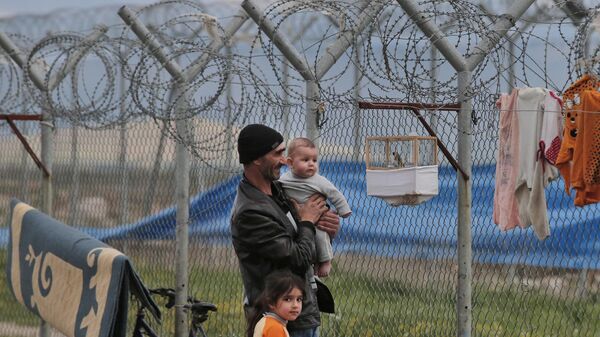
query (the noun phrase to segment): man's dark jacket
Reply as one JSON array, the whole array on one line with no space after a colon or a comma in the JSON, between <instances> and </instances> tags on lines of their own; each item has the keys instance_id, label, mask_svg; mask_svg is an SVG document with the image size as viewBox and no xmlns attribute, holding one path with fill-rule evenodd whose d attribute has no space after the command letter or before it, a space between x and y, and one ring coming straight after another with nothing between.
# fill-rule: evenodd
<instances>
[{"instance_id":1,"label":"man's dark jacket","mask_svg":"<svg viewBox=\"0 0 600 337\"><path fill-rule=\"evenodd\" d=\"M231 223L232 240L239 261L247 303L252 306L264 287L264 280L267 275L276 270L287 269L297 274L306 280L305 297L301 315L294 321L288 323L288 330L312 328L320 326L320 315L317 305L315 291L310 283L314 279L312 265L315 255L314 239L315 235L314 225L308 221L300 221L295 209L286 196L279 182L272 182L272 197L267 195L253 186L244 178L239 184L232 212ZM288 216L288 211L293 217L297 225L297 231Z\"/></svg>"}]
</instances>

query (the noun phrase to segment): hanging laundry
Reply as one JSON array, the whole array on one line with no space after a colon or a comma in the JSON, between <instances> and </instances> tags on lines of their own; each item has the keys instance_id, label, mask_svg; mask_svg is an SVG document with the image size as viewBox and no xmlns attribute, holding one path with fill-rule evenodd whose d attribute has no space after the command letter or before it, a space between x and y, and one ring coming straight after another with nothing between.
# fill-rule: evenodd
<instances>
[{"instance_id":1,"label":"hanging laundry","mask_svg":"<svg viewBox=\"0 0 600 337\"><path fill-rule=\"evenodd\" d=\"M555 164L559 169L561 175L564 181L566 193L570 195L572 174L571 169L574 163L572 162L578 133L577 121L579 116L579 112L582 111L581 106L581 99L580 95L583 91L590 90L597 90L600 86L600 82L594 77L588 74L584 75L574 83L564 92L562 96L564 104L565 115L563 133L563 139L561 145Z\"/></svg>"},{"instance_id":2,"label":"hanging laundry","mask_svg":"<svg viewBox=\"0 0 600 337\"><path fill-rule=\"evenodd\" d=\"M562 142L563 118L562 112L563 108L563 101L556 93L549 90L544 100L544 116L541 133L540 142L540 155L543 154L545 158L550 164L555 165Z\"/></svg>"},{"instance_id":3,"label":"hanging laundry","mask_svg":"<svg viewBox=\"0 0 600 337\"><path fill-rule=\"evenodd\" d=\"M542 107L543 112L539 144L539 149L537 153L535 171L533 175L534 179L527 207L529 213L529 217L535 233L539 239L543 239L550 235L550 230L544 189L550 182L560 177L559 170L554 166L562 141L563 124L562 109L563 103L561 99L555 92L545 89L545 95Z\"/></svg>"},{"instance_id":4,"label":"hanging laundry","mask_svg":"<svg viewBox=\"0 0 600 337\"><path fill-rule=\"evenodd\" d=\"M493 210L493 220L499 227L503 231L512 229L518 226L523 227L519 219L515 190L516 180L518 172L519 141L518 124L516 108L518 89L514 89L510 95L506 94L502 94L496 105L500 111L499 122L499 128L498 155L496 163L496 171Z\"/></svg>"},{"instance_id":5,"label":"hanging laundry","mask_svg":"<svg viewBox=\"0 0 600 337\"><path fill-rule=\"evenodd\" d=\"M499 147L496 177L496 188L494 198L494 221L503 230L511 229L517 226L525 228L531 225L537 237L544 240L550 233L544 187L559 176L558 169L549 164L556 159L562 136L561 100L554 92L541 88L514 89L510 96L502 95L499 101L501 108L499 139Z\"/></svg>"},{"instance_id":6,"label":"hanging laundry","mask_svg":"<svg viewBox=\"0 0 600 337\"><path fill-rule=\"evenodd\" d=\"M576 191L575 204L577 207L600 202L600 95L599 91L585 90L580 95L580 103L581 109L577 126L580 131L577 136L577 141L573 157L572 180L573 187Z\"/></svg>"},{"instance_id":7,"label":"hanging laundry","mask_svg":"<svg viewBox=\"0 0 600 337\"><path fill-rule=\"evenodd\" d=\"M587 74L579 79L567 89L563 95L565 114L563 140L556 163L565 182L565 188L568 195L572 188L576 190L574 205L579 206L600 202L600 191L593 182L595 177L593 159L598 150L593 148L600 138L597 134L598 122L600 118L597 113L600 109L600 105L595 98L598 94L597 90L600 89L600 81L594 76Z\"/></svg>"},{"instance_id":8,"label":"hanging laundry","mask_svg":"<svg viewBox=\"0 0 600 337\"><path fill-rule=\"evenodd\" d=\"M533 177L537 160L538 145L540 141L543 112L542 106L547 92L542 88L521 88L518 93L517 102L517 111L519 139L519 171L516 183L516 189L522 184L526 184L528 189L531 189L533 182Z\"/></svg>"}]
</instances>

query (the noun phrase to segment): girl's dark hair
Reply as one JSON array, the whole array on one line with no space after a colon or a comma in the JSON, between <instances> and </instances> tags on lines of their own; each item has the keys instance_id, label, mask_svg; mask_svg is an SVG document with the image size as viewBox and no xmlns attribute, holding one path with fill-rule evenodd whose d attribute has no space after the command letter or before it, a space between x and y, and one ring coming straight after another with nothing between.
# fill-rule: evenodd
<instances>
[{"instance_id":1,"label":"girl's dark hair","mask_svg":"<svg viewBox=\"0 0 600 337\"><path fill-rule=\"evenodd\" d=\"M269 306L277 303L278 299L290 292L293 288L297 288L301 290L303 296L305 296L305 283L303 279L290 271L284 270L276 271L268 275L265 280L265 287L261 294L256 301L248 318L248 322L247 337L253 337L254 329L259 320L262 318L263 313L269 311Z\"/></svg>"}]
</instances>

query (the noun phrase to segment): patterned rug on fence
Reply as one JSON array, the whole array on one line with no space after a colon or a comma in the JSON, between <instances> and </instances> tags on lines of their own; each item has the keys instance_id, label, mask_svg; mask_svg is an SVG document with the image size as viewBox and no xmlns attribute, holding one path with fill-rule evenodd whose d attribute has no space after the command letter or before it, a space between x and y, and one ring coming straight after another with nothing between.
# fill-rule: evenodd
<instances>
[{"instance_id":1,"label":"patterned rug on fence","mask_svg":"<svg viewBox=\"0 0 600 337\"><path fill-rule=\"evenodd\" d=\"M18 301L59 331L69 337L94 337L125 336L127 323L128 299L130 292L139 298L158 320L160 313L145 287L134 270L127 256L84 233L70 227L14 198L11 202L10 233L7 261L7 278L10 289Z\"/></svg>"}]
</instances>

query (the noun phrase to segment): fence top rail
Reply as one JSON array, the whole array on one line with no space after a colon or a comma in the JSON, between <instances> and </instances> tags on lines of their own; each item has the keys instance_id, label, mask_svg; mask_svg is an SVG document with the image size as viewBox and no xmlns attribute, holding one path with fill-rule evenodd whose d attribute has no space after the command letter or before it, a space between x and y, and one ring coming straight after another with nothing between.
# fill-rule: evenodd
<instances>
[{"instance_id":1,"label":"fence top rail","mask_svg":"<svg viewBox=\"0 0 600 337\"><path fill-rule=\"evenodd\" d=\"M437 137L429 136L414 136L408 135L406 136L370 136L366 137L367 142L368 141L402 141L423 140L428 140L437 141Z\"/></svg>"},{"instance_id":2,"label":"fence top rail","mask_svg":"<svg viewBox=\"0 0 600 337\"><path fill-rule=\"evenodd\" d=\"M459 111L461 107L460 103L437 104L423 103L419 103L379 102L375 102L359 101L358 104L359 108L364 109L385 109L402 110L409 109L428 110L451 111Z\"/></svg>"}]
</instances>

